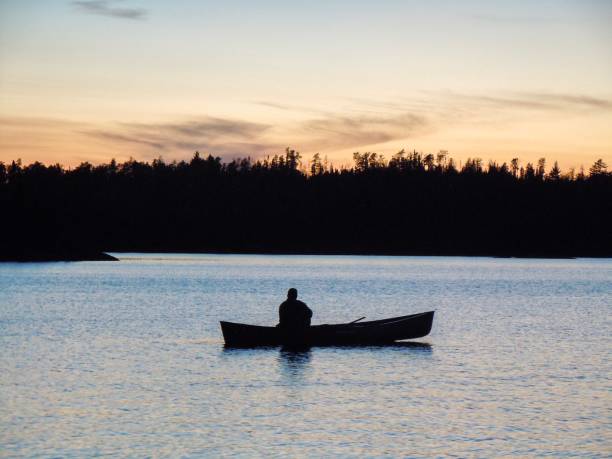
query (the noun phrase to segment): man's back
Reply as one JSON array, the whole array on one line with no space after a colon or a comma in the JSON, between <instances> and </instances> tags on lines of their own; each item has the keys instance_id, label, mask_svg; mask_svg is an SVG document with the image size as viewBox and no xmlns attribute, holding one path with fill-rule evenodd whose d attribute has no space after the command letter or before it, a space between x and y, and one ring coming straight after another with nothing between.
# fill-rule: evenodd
<instances>
[{"instance_id":1,"label":"man's back","mask_svg":"<svg viewBox=\"0 0 612 459\"><path fill-rule=\"evenodd\" d=\"M281 328L292 329L302 329L310 326L312 312L306 304L296 299L289 298L281 304L279 308L279 325Z\"/></svg>"}]
</instances>

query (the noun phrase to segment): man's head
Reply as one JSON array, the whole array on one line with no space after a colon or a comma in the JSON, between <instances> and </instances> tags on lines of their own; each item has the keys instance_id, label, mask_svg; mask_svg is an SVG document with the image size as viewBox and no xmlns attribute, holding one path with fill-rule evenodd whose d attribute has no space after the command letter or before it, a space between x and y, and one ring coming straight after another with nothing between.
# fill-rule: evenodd
<instances>
[{"instance_id":1,"label":"man's head","mask_svg":"<svg viewBox=\"0 0 612 459\"><path fill-rule=\"evenodd\" d=\"M297 289L293 288L290 288L287 293L287 298L291 300L293 300L297 299L297 295L298 295Z\"/></svg>"}]
</instances>

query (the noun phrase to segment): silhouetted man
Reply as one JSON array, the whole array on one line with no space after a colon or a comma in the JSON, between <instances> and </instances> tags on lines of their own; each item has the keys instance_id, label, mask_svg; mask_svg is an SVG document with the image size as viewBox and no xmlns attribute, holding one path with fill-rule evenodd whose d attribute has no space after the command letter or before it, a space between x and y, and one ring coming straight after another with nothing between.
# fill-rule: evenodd
<instances>
[{"instance_id":1,"label":"silhouetted man","mask_svg":"<svg viewBox=\"0 0 612 459\"><path fill-rule=\"evenodd\" d=\"M301 301L297 300L298 291L294 288L289 288L287 295L287 300L282 303L279 308L279 322L278 326L286 330L297 331L304 330L310 326L312 314L311 309L306 304Z\"/></svg>"}]
</instances>

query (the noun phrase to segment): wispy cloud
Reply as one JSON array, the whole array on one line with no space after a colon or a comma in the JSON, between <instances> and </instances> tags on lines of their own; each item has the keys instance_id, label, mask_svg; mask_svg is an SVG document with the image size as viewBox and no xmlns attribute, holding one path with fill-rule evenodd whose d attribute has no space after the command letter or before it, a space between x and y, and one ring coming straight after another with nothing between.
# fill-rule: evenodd
<instances>
[{"instance_id":1,"label":"wispy cloud","mask_svg":"<svg viewBox=\"0 0 612 459\"><path fill-rule=\"evenodd\" d=\"M358 149L367 146L407 138L424 132L431 127L426 117L405 113L381 116L366 114L327 114L295 123L278 126L241 120L236 120L207 117L179 122L157 123L117 123L104 128L80 129L79 133L98 140L139 150L144 158L152 158L158 155L182 156L197 150L228 158L243 156L259 157L280 152L288 145L307 151L328 151L351 148Z\"/></svg>"},{"instance_id":2,"label":"wispy cloud","mask_svg":"<svg viewBox=\"0 0 612 459\"><path fill-rule=\"evenodd\" d=\"M612 100L588 95L540 92L497 92L489 94L471 94L448 92L424 92L417 97L392 100L371 100L355 98L351 100L351 108L339 113L327 113L319 117L302 122L295 131L299 133L298 138L305 139L306 144L312 148L331 149L361 148L377 144L416 138L446 129L458 123L465 125L486 123L501 126L509 126L525 119L526 114L534 119L544 117L548 119L558 119L568 116L612 112Z\"/></svg>"},{"instance_id":3,"label":"wispy cloud","mask_svg":"<svg viewBox=\"0 0 612 459\"><path fill-rule=\"evenodd\" d=\"M258 105L296 113L303 116L303 120L284 124L283 132L292 136L292 145L300 146L315 151L366 147L398 139L405 139L428 132L433 128L430 114L419 104L395 101L387 102L353 98L347 98L341 106L334 109L325 109L267 101L252 102Z\"/></svg>"},{"instance_id":4,"label":"wispy cloud","mask_svg":"<svg viewBox=\"0 0 612 459\"><path fill-rule=\"evenodd\" d=\"M562 94L542 92L527 92L515 93L511 92L491 95L472 95L452 93L446 94L451 100L462 101L468 104L479 106L486 106L490 108L525 109L530 110L564 112L574 112L588 110L612 110L612 100L602 98L598 98L580 94Z\"/></svg>"},{"instance_id":5,"label":"wispy cloud","mask_svg":"<svg viewBox=\"0 0 612 459\"><path fill-rule=\"evenodd\" d=\"M72 1L72 5L79 11L84 13L93 14L122 19L139 20L146 19L148 13L146 9L142 8L115 6L119 2L111 0L81 0L79 1Z\"/></svg>"},{"instance_id":6,"label":"wispy cloud","mask_svg":"<svg viewBox=\"0 0 612 459\"><path fill-rule=\"evenodd\" d=\"M261 137L270 127L269 125L245 121L208 117L177 122L161 123L120 123L100 129L88 129L79 131L90 137L105 141L122 144L131 144L145 146L149 150L147 156L151 157L165 153L189 153L197 150L230 157L244 155L263 154L266 149L278 145L261 142Z\"/></svg>"},{"instance_id":7,"label":"wispy cloud","mask_svg":"<svg viewBox=\"0 0 612 459\"><path fill-rule=\"evenodd\" d=\"M164 143L148 140L146 138L137 136L104 130L95 130L91 129L89 130L81 130L79 133L102 140L109 141L113 143L127 143L138 144L151 147L159 151L167 149Z\"/></svg>"},{"instance_id":8,"label":"wispy cloud","mask_svg":"<svg viewBox=\"0 0 612 459\"><path fill-rule=\"evenodd\" d=\"M292 106L271 102L266 104L294 110L299 116L288 119L282 112L275 122L201 116L163 122L107 122L103 123L45 118L0 117L0 154L9 159L20 156L39 159L42 150L61 159L69 155L73 164L76 158L104 161L111 157L125 158L130 156L147 161L160 155L168 159L185 158L197 150L204 154L210 153L227 159L249 156L255 158L282 152L287 145L297 149L307 157L316 152L325 153L340 159L338 155L353 151L373 151L386 152L392 148L446 141L450 132L451 143L439 147L460 145L463 140L457 140L452 132L466 132L473 136L471 142L477 142L479 134L498 133L505 146L508 140L504 135L527 120L554 130L554 126L564 126L565 120L574 117L597 120L608 119L612 113L612 98L582 94L538 92L498 92L477 94L444 92L423 92L412 98L399 98L386 100L346 99L334 110ZM593 148L607 149L605 142L601 148L597 142Z\"/></svg>"},{"instance_id":9,"label":"wispy cloud","mask_svg":"<svg viewBox=\"0 0 612 459\"><path fill-rule=\"evenodd\" d=\"M362 147L411 137L422 134L432 128L431 124L426 116L409 113L401 113L397 114L375 115L368 114L334 115L302 122L298 130L302 133L299 137L307 140L307 144L313 148L328 149L344 149L351 148L358 149Z\"/></svg>"},{"instance_id":10,"label":"wispy cloud","mask_svg":"<svg viewBox=\"0 0 612 459\"><path fill-rule=\"evenodd\" d=\"M612 111L612 100L577 94L534 93L496 93L488 95L449 93L422 94L420 98L394 101L371 101L354 99L353 103L334 112L268 102L254 102L282 110L289 109L302 113L305 117L300 121L287 121L274 125L236 119L205 117L177 122L157 123L118 123L101 128L80 130L87 136L123 146L128 149L131 144L149 158L163 153L171 156L184 155L197 150L226 157L247 156L256 157L277 152L290 145L306 152L321 151L360 150L395 141L399 143L431 134L457 124L492 124L502 126L524 119L526 110L533 116L539 113L547 117L596 111Z\"/></svg>"},{"instance_id":11,"label":"wispy cloud","mask_svg":"<svg viewBox=\"0 0 612 459\"><path fill-rule=\"evenodd\" d=\"M269 101L262 101L258 101L250 102L256 105L283 111L306 114L315 114L320 115L325 114L330 112L317 108L300 105L288 104Z\"/></svg>"}]
</instances>

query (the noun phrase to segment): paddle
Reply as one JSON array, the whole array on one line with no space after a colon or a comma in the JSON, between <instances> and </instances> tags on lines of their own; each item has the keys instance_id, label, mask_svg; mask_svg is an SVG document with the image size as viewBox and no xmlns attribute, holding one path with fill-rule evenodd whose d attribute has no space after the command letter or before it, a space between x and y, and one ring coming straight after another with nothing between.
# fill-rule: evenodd
<instances>
[{"instance_id":1,"label":"paddle","mask_svg":"<svg viewBox=\"0 0 612 459\"><path fill-rule=\"evenodd\" d=\"M366 316L364 316L360 318L353 321L348 324L350 324L357 323L355 322L361 321L361 320L366 318Z\"/></svg>"}]
</instances>

